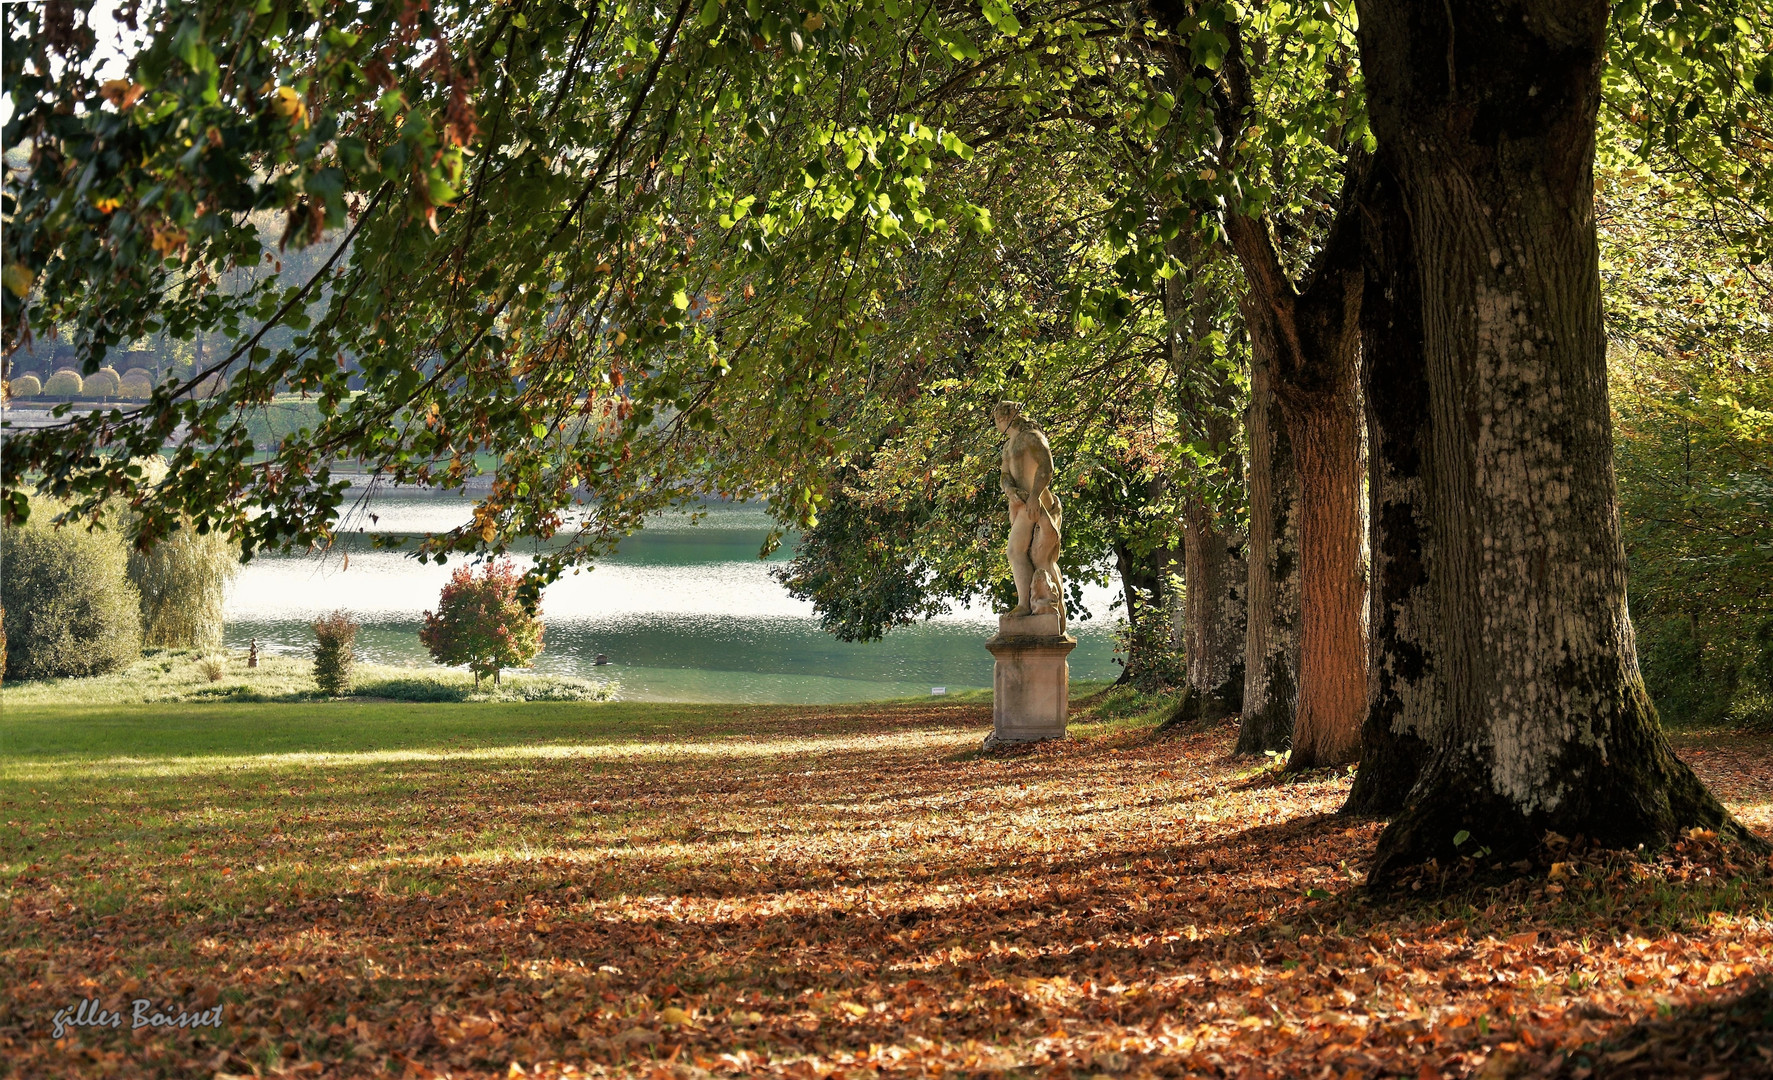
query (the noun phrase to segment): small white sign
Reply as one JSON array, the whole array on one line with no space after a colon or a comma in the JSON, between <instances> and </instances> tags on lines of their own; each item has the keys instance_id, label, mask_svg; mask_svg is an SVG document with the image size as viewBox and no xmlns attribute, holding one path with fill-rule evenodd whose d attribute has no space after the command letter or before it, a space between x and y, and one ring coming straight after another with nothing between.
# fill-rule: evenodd
<instances>
[{"instance_id":1,"label":"small white sign","mask_svg":"<svg viewBox=\"0 0 1773 1080\"><path fill-rule=\"evenodd\" d=\"M940 686L932 687L930 692L932 696L945 696L947 692L946 687Z\"/></svg>"}]
</instances>

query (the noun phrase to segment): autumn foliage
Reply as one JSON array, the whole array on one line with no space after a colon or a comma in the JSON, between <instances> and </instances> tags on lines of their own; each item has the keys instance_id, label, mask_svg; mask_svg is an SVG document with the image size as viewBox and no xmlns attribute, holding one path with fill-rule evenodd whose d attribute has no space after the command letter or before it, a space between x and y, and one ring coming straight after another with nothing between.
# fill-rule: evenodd
<instances>
[{"instance_id":1,"label":"autumn foliage","mask_svg":"<svg viewBox=\"0 0 1773 1080\"><path fill-rule=\"evenodd\" d=\"M1073 741L1002 759L976 754L990 706L711 707L615 705L430 710L424 722L339 734L339 706L262 706L211 756L185 757L128 727L129 755L47 761L39 751L0 765L0 855L11 868L0 903L0 1059L21 1076L603 1077L728 1078L1218 1077L1291 1078L1760 1077L1773 1062L1773 1030L1760 1019L1773 974L1773 872L1697 833L1657 856L1597 851L1551 836L1527 872L1500 884L1453 865L1386 899L1360 886L1381 824L1336 816L1351 780L1339 770L1293 777L1231 754L1235 733L1223 728L1174 739L1083 720ZM1773 823L1773 758L1764 740L1677 737L1683 754L1741 818L1763 832ZM216 1030L78 1029L58 1044L49 1017L85 996L115 1008L136 997L226 1011ZM265 731L309 724L328 753L264 755Z\"/></svg>"},{"instance_id":2,"label":"autumn foliage","mask_svg":"<svg viewBox=\"0 0 1773 1080\"><path fill-rule=\"evenodd\" d=\"M516 594L522 575L508 559L488 561L481 576L476 576L469 565L458 566L442 591L437 612L425 611L419 638L439 664L466 666L474 673L476 683L490 673L496 682L502 668L527 667L542 648L543 624L521 604Z\"/></svg>"}]
</instances>

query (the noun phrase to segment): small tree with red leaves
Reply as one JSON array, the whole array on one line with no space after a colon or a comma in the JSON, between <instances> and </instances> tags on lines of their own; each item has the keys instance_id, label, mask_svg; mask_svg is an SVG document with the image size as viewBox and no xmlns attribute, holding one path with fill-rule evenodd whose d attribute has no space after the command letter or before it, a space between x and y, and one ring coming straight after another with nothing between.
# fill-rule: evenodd
<instances>
[{"instance_id":1,"label":"small tree with red leaves","mask_svg":"<svg viewBox=\"0 0 1773 1080\"><path fill-rule=\"evenodd\" d=\"M527 667L542 648L543 624L518 601L517 590L522 575L509 560L490 561L478 577L468 565L458 567L442 591L437 612L425 611L419 638L437 662L448 665L466 665L474 674L477 688L483 675L491 674L496 684L504 667Z\"/></svg>"}]
</instances>

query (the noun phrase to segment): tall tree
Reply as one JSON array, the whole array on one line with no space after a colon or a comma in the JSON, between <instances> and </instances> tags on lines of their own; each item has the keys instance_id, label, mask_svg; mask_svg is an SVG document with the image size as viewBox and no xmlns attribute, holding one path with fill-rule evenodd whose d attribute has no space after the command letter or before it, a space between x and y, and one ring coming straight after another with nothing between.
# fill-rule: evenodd
<instances>
[{"instance_id":1,"label":"tall tree","mask_svg":"<svg viewBox=\"0 0 1773 1080\"><path fill-rule=\"evenodd\" d=\"M1593 203L1595 134L1609 5L1597 0L1507 3L1454 2L1435 8L1386 0L1363 0L1360 35L1374 128L1382 145L1392 145L1417 270L1430 430L1423 472L1430 523L1429 579L1435 622L1429 661L1440 710L1424 772L1380 842L1372 878L1383 884L1423 858L1453 859L1465 837L1506 857L1533 847L1547 829L1622 846L1665 843L1687 826L1739 829L1668 745L1639 678L1627 606L1611 446Z\"/></svg>"}]
</instances>

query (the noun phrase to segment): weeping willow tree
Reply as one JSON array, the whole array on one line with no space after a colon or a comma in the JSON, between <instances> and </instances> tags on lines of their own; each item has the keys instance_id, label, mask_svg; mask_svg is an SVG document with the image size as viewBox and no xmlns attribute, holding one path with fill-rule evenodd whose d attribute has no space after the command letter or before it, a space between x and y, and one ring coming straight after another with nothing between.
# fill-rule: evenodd
<instances>
[{"instance_id":1,"label":"weeping willow tree","mask_svg":"<svg viewBox=\"0 0 1773 1080\"><path fill-rule=\"evenodd\" d=\"M221 646L226 586L240 568L240 545L221 530L200 530L186 517L178 528L156 542L148 550L130 549L127 567L129 577L139 590L143 640L145 647L211 649ZM164 463L150 458L140 463L150 482L159 480L167 470Z\"/></svg>"}]
</instances>

